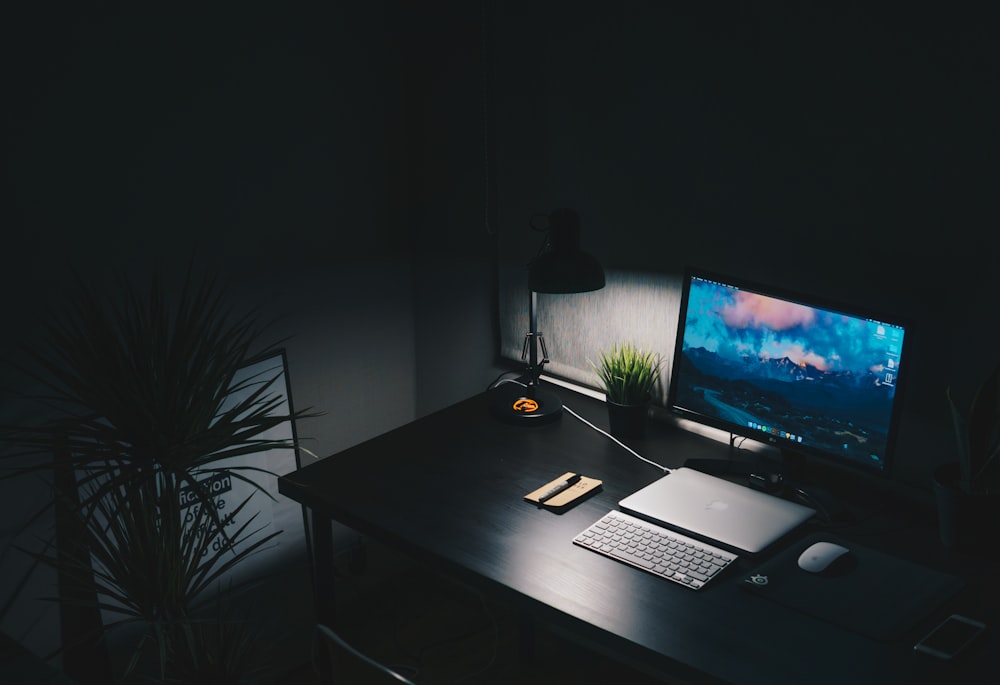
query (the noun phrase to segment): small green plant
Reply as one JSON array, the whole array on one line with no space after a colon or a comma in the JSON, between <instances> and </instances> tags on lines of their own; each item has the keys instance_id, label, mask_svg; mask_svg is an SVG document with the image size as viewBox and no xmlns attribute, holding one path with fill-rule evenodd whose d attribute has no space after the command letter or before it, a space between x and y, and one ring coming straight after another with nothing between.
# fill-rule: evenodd
<instances>
[{"instance_id":1,"label":"small green plant","mask_svg":"<svg viewBox=\"0 0 1000 685\"><path fill-rule=\"evenodd\" d=\"M616 344L601 353L598 364L590 363L597 374L609 401L617 404L628 405L642 404L650 398L659 379L662 363L660 356L654 352L641 349L632 343L626 342Z\"/></svg>"},{"instance_id":2,"label":"small green plant","mask_svg":"<svg viewBox=\"0 0 1000 685\"><path fill-rule=\"evenodd\" d=\"M991 493L1000 489L1000 434L1000 365L997 365L978 388L967 413L958 407L950 387L946 390L958 446L961 486L966 493Z\"/></svg>"}]
</instances>

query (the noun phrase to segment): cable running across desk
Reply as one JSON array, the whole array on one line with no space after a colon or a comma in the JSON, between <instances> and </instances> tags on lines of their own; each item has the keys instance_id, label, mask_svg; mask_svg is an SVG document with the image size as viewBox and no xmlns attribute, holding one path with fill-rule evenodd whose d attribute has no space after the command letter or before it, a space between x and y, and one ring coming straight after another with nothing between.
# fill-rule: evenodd
<instances>
[{"instance_id":1,"label":"cable running across desk","mask_svg":"<svg viewBox=\"0 0 1000 685\"><path fill-rule=\"evenodd\" d=\"M563 403L561 408L586 425L610 439L639 459L659 469L666 474L670 473L672 469L661 465L639 454L612 435L585 419ZM488 386L491 389L505 383L512 383L527 388L526 384L516 379L503 379L502 375Z\"/></svg>"},{"instance_id":2,"label":"cable running across desk","mask_svg":"<svg viewBox=\"0 0 1000 685\"><path fill-rule=\"evenodd\" d=\"M665 473L671 473L672 469L661 465L639 454L606 431L598 427L575 412L564 404L562 408L579 420L596 431L604 435L613 441L639 459L658 468Z\"/></svg>"}]
</instances>

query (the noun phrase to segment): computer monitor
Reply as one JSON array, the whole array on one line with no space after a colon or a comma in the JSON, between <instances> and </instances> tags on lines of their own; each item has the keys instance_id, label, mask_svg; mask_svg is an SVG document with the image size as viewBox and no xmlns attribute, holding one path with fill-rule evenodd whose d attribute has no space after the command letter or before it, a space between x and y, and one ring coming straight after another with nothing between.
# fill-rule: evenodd
<instances>
[{"instance_id":1,"label":"computer monitor","mask_svg":"<svg viewBox=\"0 0 1000 685\"><path fill-rule=\"evenodd\" d=\"M690 268L684 275L681 309L667 403L670 412L679 417L781 448L783 455L811 455L878 474L887 474L900 411L905 328L902 322L852 306L830 304L817 298Z\"/></svg>"}]
</instances>

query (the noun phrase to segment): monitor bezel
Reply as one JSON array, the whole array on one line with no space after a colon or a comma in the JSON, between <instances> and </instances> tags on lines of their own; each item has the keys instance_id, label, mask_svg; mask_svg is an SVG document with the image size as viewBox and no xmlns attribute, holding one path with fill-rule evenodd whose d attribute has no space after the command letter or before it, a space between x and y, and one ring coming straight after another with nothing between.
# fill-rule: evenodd
<instances>
[{"instance_id":1,"label":"monitor bezel","mask_svg":"<svg viewBox=\"0 0 1000 685\"><path fill-rule=\"evenodd\" d=\"M678 386L692 279L696 277L810 307L818 308L855 317L873 320L902 328L905 334L899 352L900 366L912 364L913 326L905 317L809 292L712 270L690 266L683 271L680 305L666 401L666 411L675 418L729 433L732 448L735 436L779 449L783 460L794 460L798 463L804 458L817 459L827 466L842 467L849 471L889 478L896 462L896 447L901 421L907 380L912 373L909 369L897 376L893 404L887 428L884 458L880 464L862 462L837 456L828 451L756 431L741 425L682 406L677 403Z\"/></svg>"}]
</instances>

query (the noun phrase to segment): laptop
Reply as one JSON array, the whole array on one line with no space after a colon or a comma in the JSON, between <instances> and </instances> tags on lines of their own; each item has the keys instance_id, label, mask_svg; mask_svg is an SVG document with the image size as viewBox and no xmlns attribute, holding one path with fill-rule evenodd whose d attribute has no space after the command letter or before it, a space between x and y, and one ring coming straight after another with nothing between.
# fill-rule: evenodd
<instances>
[{"instance_id":1,"label":"laptop","mask_svg":"<svg viewBox=\"0 0 1000 685\"><path fill-rule=\"evenodd\" d=\"M756 554L809 519L817 512L813 509L691 468L681 467L621 500L618 505L621 510L659 525L744 553Z\"/></svg>"}]
</instances>

